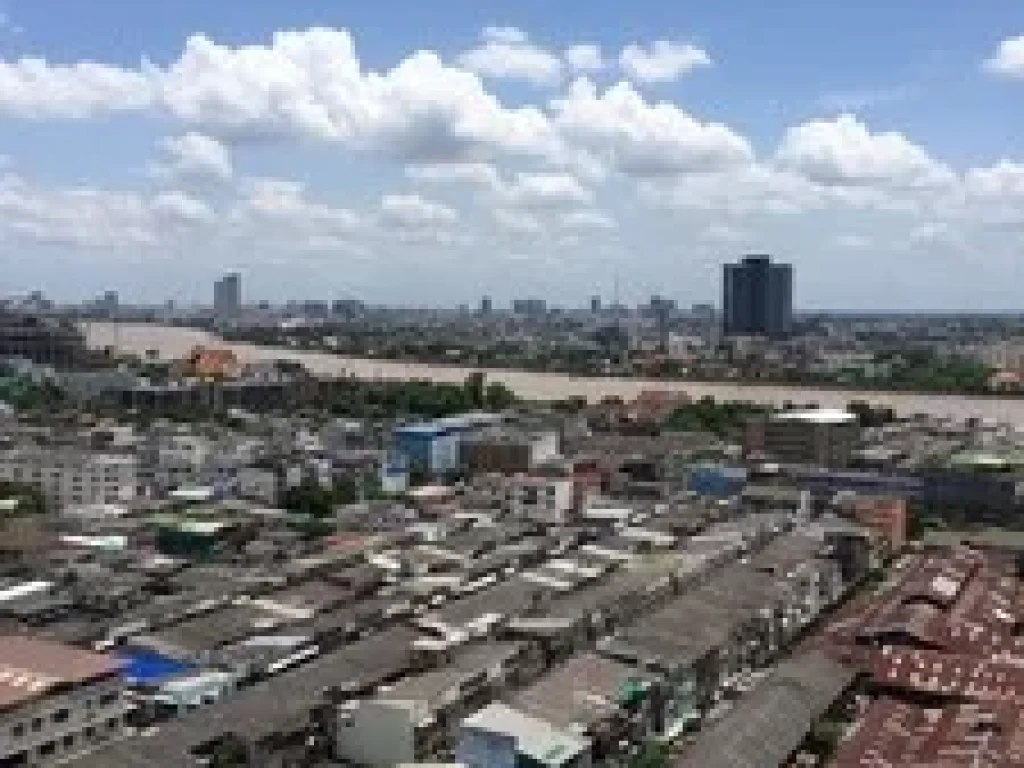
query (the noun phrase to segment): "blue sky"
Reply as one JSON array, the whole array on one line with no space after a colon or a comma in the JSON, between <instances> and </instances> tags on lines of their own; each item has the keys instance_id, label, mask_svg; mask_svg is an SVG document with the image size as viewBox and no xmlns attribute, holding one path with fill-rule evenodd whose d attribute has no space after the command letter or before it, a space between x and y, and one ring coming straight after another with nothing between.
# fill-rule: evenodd
<instances>
[{"instance_id":1,"label":"blue sky","mask_svg":"<svg viewBox=\"0 0 1024 768\"><path fill-rule=\"evenodd\" d=\"M1004 0L717 2L579 2L463 0L348 2L337 0L145 3L124 1L6 0L0 32L0 255L6 294L40 287L56 297L78 299L115 287L129 300L207 300L212 281L225 269L241 269L250 299L358 295L371 301L438 304L535 294L569 305L610 289L616 274L629 300L660 292L687 304L717 297L719 263L747 250L767 250L797 265L797 304L806 308L1018 309L1024 235L1024 5Z\"/></svg>"}]
</instances>

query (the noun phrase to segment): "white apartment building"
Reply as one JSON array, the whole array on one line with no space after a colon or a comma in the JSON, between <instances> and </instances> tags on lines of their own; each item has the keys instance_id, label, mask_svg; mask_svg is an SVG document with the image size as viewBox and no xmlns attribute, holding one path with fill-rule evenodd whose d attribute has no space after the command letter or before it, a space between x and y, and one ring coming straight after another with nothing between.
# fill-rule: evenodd
<instances>
[{"instance_id":1,"label":"white apartment building","mask_svg":"<svg viewBox=\"0 0 1024 768\"><path fill-rule=\"evenodd\" d=\"M187 486L216 484L235 481L241 468L249 465L256 456L259 440L237 440L226 438L215 441L201 435L183 432L152 437L143 453L144 483L149 484L159 493Z\"/></svg>"},{"instance_id":2,"label":"white apartment building","mask_svg":"<svg viewBox=\"0 0 1024 768\"><path fill-rule=\"evenodd\" d=\"M572 479L525 475L521 475L508 479L505 490L505 507L513 516L550 524L564 524L568 521L574 510L574 487Z\"/></svg>"},{"instance_id":3,"label":"white apartment building","mask_svg":"<svg viewBox=\"0 0 1024 768\"><path fill-rule=\"evenodd\" d=\"M130 502L141 495L138 458L133 455L111 454L68 449L19 448L0 452L0 480L31 485L39 488L49 502L60 507L100 504L114 504Z\"/></svg>"}]
</instances>

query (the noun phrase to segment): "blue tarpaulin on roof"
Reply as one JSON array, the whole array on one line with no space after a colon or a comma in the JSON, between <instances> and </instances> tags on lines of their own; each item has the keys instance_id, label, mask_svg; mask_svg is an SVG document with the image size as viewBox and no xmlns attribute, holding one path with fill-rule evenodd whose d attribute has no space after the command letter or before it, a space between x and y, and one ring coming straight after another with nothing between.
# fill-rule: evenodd
<instances>
[{"instance_id":1,"label":"blue tarpaulin on roof","mask_svg":"<svg viewBox=\"0 0 1024 768\"><path fill-rule=\"evenodd\" d=\"M139 650L131 650L118 653L122 666L122 675L129 683L147 685L157 684L168 678L175 676L192 669L191 665L176 660L151 651Z\"/></svg>"}]
</instances>

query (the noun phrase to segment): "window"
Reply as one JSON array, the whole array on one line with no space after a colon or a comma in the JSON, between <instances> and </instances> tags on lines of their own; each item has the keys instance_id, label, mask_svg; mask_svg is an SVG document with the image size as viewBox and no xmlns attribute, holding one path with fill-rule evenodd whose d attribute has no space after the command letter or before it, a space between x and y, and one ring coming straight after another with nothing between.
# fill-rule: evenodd
<instances>
[{"instance_id":1,"label":"window","mask_svg":"<svg viewBox=\"0 0 1024 768\"><path fill-rule=\"evenodd\" d=\"M85 738L91 740L96 737L96 728L93 726L89 726L85 729L84 734Z\"/></svg>"},{"instance_id":2,"label":"window","mask_svg":"<svg viewBox=\"0 0 1024 768\"><path fill-rule=\"evenodd\" d=\"M61 723L66 722L69 718L69 714L70 714L68 709L60 709L53 713L52 717L53 723Z\"/></svg>"},{"instance_id":3,"label":"window","mask_svg":"<svg viewBox=\"0 0 1024 768\"><path fill-rule=\"evenodd\" d=\"M38 752L40 756L46 756L53 755L56 751L56 742L47 742L39 747Z\"/></svg>"},{"instance_id":4,"label":"window","mask_svg":"<svg viewBox=\"0 0 1024 768\"><path fill-rule=\"evenodd\" d=\"M11 732L12 738L17 739L23 737L26 731L25 723L18 723L12 727Z\"/></svg>"},{"instance_id":5,"label":"window","mask_svg":"<svg viewBox=\"0 0 1024 768\"><path fill-rule=\"evenodd\" d=\"M106 707L111 705L117 701L119 697L117 692L111 692L101 695L99 700L100 706Z\"/></svg>"},{"instance_id":6,"label":"window","mask_svg":"<svg viewBox=\"0 0 1024 768\"><path fill-rule=\"evenodd\" d=\"M32 719L31 727L33 732L39 732L42 728L43 722L42 718L37 718Z\"/></svg>"},{"instance_id":7,"label":"window","mask_svg":"<svg viewBox=\"0 0 1024 768\"><path fill-rule=\"evenodd\" d=\"M109 718L106 722L106 726L108 730L113 731L117 729L119 725L119 718Z\"/></svg>"},{"instance_id":8,"label":"window","mask_svg":"<svg viewBox=\"0 0 1024 768\"><path fill-rule=\"evenodd\" d=\"M62 744L65 749L73 747L75 740L74 734L69 734L62 738Z\"/></svg>"}]
</instances>

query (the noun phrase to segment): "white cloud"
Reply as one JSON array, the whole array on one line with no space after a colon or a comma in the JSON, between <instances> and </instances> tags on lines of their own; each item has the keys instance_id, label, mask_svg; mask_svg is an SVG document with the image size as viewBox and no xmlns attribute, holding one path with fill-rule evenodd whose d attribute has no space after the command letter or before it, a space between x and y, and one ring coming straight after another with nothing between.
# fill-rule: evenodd
<instances>
[{"instance_id":1,"label":"white cloud","mask_svg":"<svg viewBox=\"0 0 1024 768\"><path fill-rule=\"evenodd\" d=\"M528 37L522 29L514 26L486 26L481 33L481 37L484 41L510 44L525 43L528 41Z\"/></svg>"},{"instance_id":2,"label":"white cloud","mask_svg":"<svg viewBox=\"0 0 1024 768\"><path fill-rule=\"evenodd\" d=\"M872 247L873 243L871 239L863 235L855 233L841 233L835 237L835 244L839 247L848 250L864 250Z\"/></svg>"},{"instance_id":3,"label":"white cloud","mask_svg":"<svg viewBox=\"0 0 1024 768\"><path fill-rule=\"evenodd\" d=\"M605 65L601 49L597 44L578 44L565 49L563 56L566 63L575 73L594 73L603 70Z\"/></svg>"},{"instance_id":4,"label":"white cloud","mask_svg":"<svg viewBox=\"0 0 1024 768\"><path fill-rule=\"evenodd\" d=\"M780 167L800 173L812 181L827 186L871 187L876 186L906 190L934 188L955 182L955 176L947 167L930 157L926 151L897 132L872 133L867 126L851 114L843 114L832 120L816 120L787 129L776 155Z\"/></svg>"},{"instance_id":5,"label":"white cloud","mask_svg":"<svg viewBox=\"0 0 1024 768\"><path fill-rule=\"evenodd\" d=\"M618 228L615 220L606 214L596 210L583 209L568 212L561 215L559 220L562 226L570 229L581 230L612 230Z\"/></svg>"},{"instance_id":6,"label":"white cloud","mask_svg":"<svg viewBox=\"0 0 1024 768\"><path fill-rule=\"evenodd\" d=\"M500 229L517 234L537 234L543 231L544 227L540 220L534 214L525 211L500 208L493 208L492 213L495 223Z\"/></svg>"},{"instance_id":7,"label":"white cloud","mask_svg":"<svg viewBox=\"0 0 1024 768\"><path fill-rule=\"evenodd\" d=\"M86 118L111 112L143 109L152 105L154 94L152 79L146 71L134 71L87 61L66 65L54 65L41 58L23 58L12 62L0 61L0 113L28 119L74 118Z\"/></svg>"},{"instance_id":8,"label":"white cloud","mask_svg":"<svg viewBox=\"0 0 1024 768\"><path fill-rule=\"evenodd\" d=\"M594 195L592 191L586 188L573 176L560 173L519 173L511 184L504 185L498 189L499 196L508 204L525 207L536 206L548 206L566 204L586 204L593 201Z\"/></svg>"},{"instance_id":9,"label":"white cloud","mask_svg":"<svg viewBox=\"0 0 1024 768\"><path fill-rule=\"evenodd\" d=\"M484 88L476 74L444 65L434 52L416 52L385 73L363 72L348 31L315 28L303 31L276 32L269 46L222 47L201 35L190 38L181 57L162 77L162 101L171 114L187 123L213 131L253 135L302 135L340 142L353 148L385 150L402 158L421 162L478 159L501 152L540 154L553 151L553 139L546 117L536 107L506 108Z\"/></svg>"},{"instance_id":10,"label":"white cloud","mask_svg":"<svg viewBox=\"0 0 1024 768\"><path fill-rule=\"evenodd\" d=\"M660 205L738 216L763 213L792 216L822 208L827 204L828 198L824 191L798 174L778 170L763 164L750 163L745 165L710 173L692 174L648 181L640 188L646 199Z\"/></svg>"},{"instance_id":11,"label":"white cloud","mask_svg":"<svg viewBox=\"0 0 1024 768\"><path fill-rule=\"evenodd\" d=\"M1016 79L1024 79L1024 35L1004 40L999 44L995 53L983 63L983 67L986 71L994 75Z\"/></svg>"},{"instance_id":12,"label":"white cloud","mask_svg":"<svg viewBox=\"0 0 1024 768\"><path fill-rule=\"evenodd\" d=\"M161 142L161 148L166 158L155 166L157 176L211 178L221 180L229 180L233 174L233 166L230 152L226 146L217 140L198 133L193 132L177 137L168 137Z\"/></svg>"},{"instance_id":13,"label":"white cloud","mask_svg":"<svg viewBox=\"0 0 1024 768\"><path fill-rule=\"evenodd\" d=\"M735 226L719 222L708 225L698 233L698 239L702 242L717 245L737 245L745 242L749 240L749 234Z\"/></svg>"},{"instance_id":14,"label":"white cloud","mask_svg":"<svg viewBox=\"0 0 1024 768\"><path fill-rule=\"evenodd\" d=\"M415 194L388 194L381 198L381 213L386 223L408 228L443 226L456 223L459 217L457 211L441 203L427 199Z\"/></svg>"},{"instance_id":15,"label":"white cloud","mask_svg":"<svg viewBox=\"0 0 1024 768\"><path fill-rule=\"evenodd\" d=\"M297 237L346 237L364 231L366 224L364 217L349 209L335 207L308 199L304 185L298 182L278 179L250 179L245 182L245 195L235 205L228 218L228 222L235 235L277 238L286 242Z\"/></svg>"},{"instance_id":16,"label":"white cloud","mask_svg":"<svg viewBox=\"0 0 1024 768\"><path fill-rule=\"evenodd\" d=\"M924 222L913 227L910 232L910 240L915 243L943 241L948 239L952 233L952 229L948 222Z\"/></svg>"},{"instance_id":17,"label":"white cloud","mask_svg":"<svg viewBox=\"0 0 1024 768\"><path fill-rule=\"evenodd\" d=\"M456 182L469 183L491 188L498 188L501 183L496 170L492 165L485 163L446 163L442 164L412 165L405 169L406 176L415 181L438 183L447 183Z\"/></svg>"},{"instance_id":18,"label":"white cloud","mask_svg":"<svg viewBox=\"0 0 1024 768\"><path fill-rule=\"evenodd\" d=\"M957 202L963 207L958 212L954 203L952 212L970 220L999 225L1024 223L1024 164L1004 159L992 166L969 169L964 177L962 196Z\"/></svg>"},{"instance_id":19,"label":"white cloud","mask_svg":"<svg viewBox=\"0 0 1024 768\"><path fill-rule=\"evenodd\" d=\"M553 102L555 124L568 141L586 150L611 168L638 177L707 172L749 163L754 157L748 140L719 123L702 123L669 102L649 103L626 82L616 84L601 94L590 80L580 79L575 82L566 96Z\"/></svg>"},{"instance_id":20,"label":"white cloud","mask_svg":"<svg viewBox=\"0 0 1024 768\"><path fill-rule=\"evenodd\" d=\"M594 198L594 193L574 176L563 172L519 172L509 180L502 177L492 165L475 163L457 163L453 164L411 166L406 168L406 175L411 179L422 182L466 184L476 188L485 194L480 199L486 204L504 207L546 207L570 204L590 204Z\"/></svg>"},{"instance_id":21,"label":"white cloud","mask_svg":"<svg viewBox=\"0 0 1024 768\"><path fill-rule=\"evenodd\" d=\"M515 28L492 28L484 29L483 41L478 47L465 52L458 57L458 63L464 68L490 78L523 80L538 85L551 85L560 81L562 72L562 62L557 56L531 43L523 32Z\"/></svg>"},{"instance_id":22,"label":"white cloud","mask_svg":"<svg viewBox=\"0 0 1024 768\"><path fill-rule=\"evenodd\" d=\"M1019 163L1004 159L993 166L985 168L974 168L969 170L965 176L965 187L968 194L973 197L987 200L1002 199L1015 199L1020 202L1024 202L1024 163Z\"/></svg>"},{"instance_id":23,"label":"white cloud","mask_svg":"<svg viewBox=\"0 0 1024 768\"><path fill-rule=\"evenodd\" d=\"M169 191L157 195L152 202L152 207L155 212L173 222L192 224L208 223L214 221L215 215L211 207L205 202L180 191Z\"/></svg>"},{"instance_id":24,"label":"white cloud","mask_svg":"<svg viewBox=\"0 0 1024 768\"><path fill-rule=\"evenodd\" d=\"M495 97L478 75L422 50L378 71L366 70L345 30L313 29L279 33L260 45L223 45L200 35L189 39L180 55L166 64L124 69L97 63L52 64L38 58L0 63L0 116L40 119L84 118L134 110L173 124L176 135L163 141L156 167L162 186L157 192L48 187L0 171L0 237L113 252L158 246L196 232L197 254L225 247L268 259L304 249L327 253L430 253L430 248L403 250L402 243L445 244L454 261L468 257L470 237L486 237L497 252L524 247L531 236L554 251L575 237L589 259L605 245L622 258L618 227L642 249L670 227L692 238L695 254L794 242L793 249L838 254L854 249L883 260L887 253L926 253L931 243L997 241L1007 249L1024 233L1024 160L1008 158L990 166L955 171L905 134L871 125L850 113L790 126L775 150L758 157L746 137L727 125L704 121L676 102L655 100L629 80L601 88L585 76L545 102L514 106ZM250 137L323 141L341 150L367 151L401 166L417 194L386 194L359 211L320 199L298 182L248 178L214 187L216 205L197 196L196 178L225 180L237 177L231 147ZM585 44L550 52L537 49L522 29L486 29L479 49L530 49L558 61L536 70L535 82L553 82L551 72L598 72L612 64L597 46ZM654 45L622 53L634 81L658 82L707 63L691 51L690 64L654 61L668 49ZM861 107L900 96L894 89L830 94L831 107ZM991 71L1010 75L1014 47L1006 43ZM649 203L681 209L671 213L629 208L634 191Z\"/></svg>"},{"instance_id":25,"label":"white cloud","mask_svg":"<svg viewBox=\"0 0 1024 768\"><path fill-rule=\"evenodd\" d=\"M0 178L0 232L32 242L85 249L101 249L115 251L162 244L179 234L210 221L212 213L205 204L182 193L170 192L149 198L139 193L95 189L83 187L63 188L42 187L14 174L8 174Z\"/></svg>"},{"instance_id":26,"label":"white cloud","mask_svg":"<svg viewBox=\"0 0 1024 768\"><path fill-rule=\"evenodd\" d=\"M698 68L707 67L712 64L711 58L706 51L691 44L664 40L657 40L647 48L634 44L629 45L622 50L619 59L620 67L631 80L642 83L658 83L676 80Z\"/></svg>"}]
</instances>

